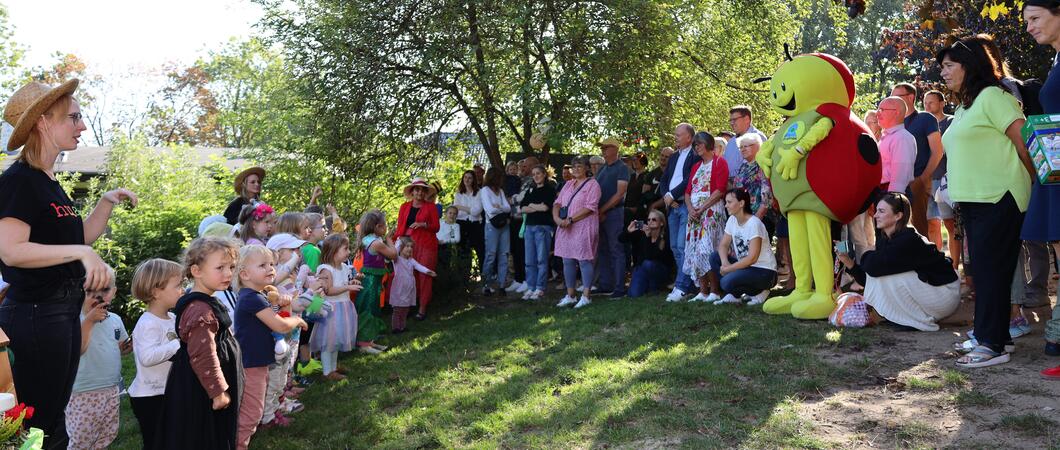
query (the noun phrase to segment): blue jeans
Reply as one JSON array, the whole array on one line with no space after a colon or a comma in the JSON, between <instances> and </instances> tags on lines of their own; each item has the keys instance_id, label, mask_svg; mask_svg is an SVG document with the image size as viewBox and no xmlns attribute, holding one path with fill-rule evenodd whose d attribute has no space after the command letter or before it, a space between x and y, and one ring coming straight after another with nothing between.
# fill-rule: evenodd
<instances>
[{"instance_id":1,"label":"blue jeans","mask_svg":"<svg viewBox=\"0 0 1060 450\"><path fill-rule=\"evenodd\" d=\"M524 235L526 278L526 282L530 289L544 291L549 273L548 261L552 240L552 227L545 225L526 225Z\"/></svg>"},{"instance_id":2,"label":"blue jeans","mask_svg":"<svg viewBox=\"0 0 1060 450\"><path fill-rule=\"evenodd\" d=\"M688 215L687 207L683 203L676 207L669 210L668 217L668 229L671 249L676 263L676 269L675 287L686 293L694 291L694 286L690 276L682 271L686 241L685 239Z\"/></svg>"},{"instance_id":3,"label":"blue jeans","mask_svg":"<svg viewBox=\"0 0 1060 450\"><path fill-rule=\"evenodd\" d=\"M756 295L773 287L777 280L777 271L758 267L750 267L739 269L722 276L720 274L721 261L719 253L715 252L710 256L711 271L720 277L720 287L722 291L737 297L744 295ZM738 259L728 254L729 263L735 263Z\"/></svg>"},{"instance_id":4,"label":"blue jeans","mask_svg":"<svg viewBox=\"0 0 1060 450\"><path fill-rule=\"evenodd\" d=\"M659 261L651 260L645 260L641 264L634 267L628 294L629 297L639 297L645 294L658 291L664 286L669 274L667 266Z\"/></svg>"},{"instance_id":5,"label":"blue jeans","mask_svg":"<svg viewBox=\"0 0 1060 450\"><path fill-rule=\"evenodd\" d=\"M508 259L510 247L509 233L510 233L508 225L498 229L486 220L485 229L485 244L486 250L485 265L482 271L484 283L487 287L494 282L498 287L503 289L505 287L508 268Z\"/></svg>"},{"instance_id":6,"label":"blue jeans","mask_svg":"<svg viewBox=\"0 0 1060 450\"><path fill-rule=\"evenodd\" d=\"M620 295L625 293L625 277L626 259L624 245L617 240L623 229L624 208L613 208L605 214L605 220L600 223L600 230L596 258L597 287L603 291L612 291Z\"/></svg>"},{"instance_id":7,"label":"blue jeans","mask_svg":"<svg viewBox=\"0 0 1060 450\"><path fill-rule=\"evenodd\" d=\"M80 360L81 331L80 314L84 300L83 279L55 280L59 287L49 298L17 299L9 295L0 307L0 326L10 339L9 349L13 352L17 361L11 368L20 403L35 407L35 415L25 422L25 426L40 428L46 433L44 449L66 449L68 441L64 411L71 395Z\"/></svg>"},{"instance_id":8,"label":"blue jeans","mask_svg":"<svg viewBox=\"0 0 1060 450\"><path fill-rule=\"evenodd\" d=\"M576 286L578 271L580 270L584 288L588 289L590 284L587 280L593 280L593 261L589 260L578 260L570 258L563 258L564 275L565 285L568 289L574 289Z\"/></svg>"}]
</instances>

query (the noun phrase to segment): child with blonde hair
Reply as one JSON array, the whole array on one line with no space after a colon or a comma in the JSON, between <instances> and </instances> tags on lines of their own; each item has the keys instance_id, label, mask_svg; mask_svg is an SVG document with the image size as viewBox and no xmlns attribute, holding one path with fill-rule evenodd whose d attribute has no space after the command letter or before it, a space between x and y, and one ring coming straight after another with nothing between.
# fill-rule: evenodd
<instances>
[{"instance_id":1,"label":"child with blonde hair","mask_svg":"<svg viewBox=\"0 0 1060 450\"><path fill-rule=\"evenodd\" d=\"M128 390L133 412L139 423L144 448L151 448L159 429L159 419L163 404L167 378L171 365L170 360L180 348L180 342L177 338L174 314L169 312L184 293L182 267L175 262L157 258L142 262L133 273L131 292L133 297L147 304L147 308L137 321L132 334L134 357L137 373Z\"/></svg>"},{"instance_id":2,"label":"child with blonde hair","mask_svg":"<svg viewBox=\"0 0 1060 450\"><path fill-rule=\"evenodd\" d=\"M241 249L236 267L239 288L235 321L237 325L236 338L240 345L245 377L244 389L240 405L237 448L246 449L263 415L270 365L275 363L273 332L287 334L296 328L307 329L307 324L298 316L291 316L291 297L277 295L277 304L280 308L280 313L274 312L270 301L263 293L275 280L275 268L272 252L263 246L247 245Z\"/></svg>"},{"instance_id":3,"label":"child with blonde hair","mask_svg":"<svg viewBox=\"0 0 1060 450\"><path fill-rule=\"evenodd\" d=\"M399 334L405 332L407 315L411 307L416 305L417 294L414 273L419 272L433 277L437 275L434 271L421 264L413 258L414 241L408 236L399 237L397 245L398 258L393 262L394 276L390 290L390 303L393 308L391 323L391 329L394 334Z\"/></svg>"},{"instance_id":4,"label":"child with blonde hair","mask_svg":"<svg viewBox=\"0 0 1060 450\"><path fill-rule=\"evenodd\" d=\"M184 275L193 280L192 290L178 300L174 310L180 348L172 359L172 366L167 379L160 429L153 447L178 450L197 448L236 448L239 405L243 381L243 371L240 348L230 330L232 322L224 308L212 294L228 288L231 283L238 254L238 244L231 239L209 237L193 240L184 254Z\"/></svg>"},{"instance_id":5,"label":"child with blonde hair","mask_svg":"<svg viewBox=\"0 0 1060 450\"><path fill-rule=\"evenodd\" d=\"M322 243L322 262L318 268L317 274L326 296L326 301L333 310L318 323L310 338L310 351L320 352L324 376L330 380L337 381L344 379L346 370L337 364L338 352L347 352L355 349L357 334L358 318L356 309L350 301L349 293L361 291L361 284L355 279L353 268L346 263L350 253L349 247L350 242L346 234L336 234L326 237Z\"/></svg>"},{"instance_id":6,"label":"child with blonde hair","mask_svg":"<svg viewBox=\"0 0 1060 450\"><path fill-rule=\"evenodd\" d=\"M132 345L120 317L109 313L108 309L116 294L113 269L108 266L111 283L105 290L88 291L82 308L81 357L71 397L65 409L69 449L100 449L108 447L117 435L119 424L119 387L121 383L121 357L132 350Z\"/></svg>"}]
</instances>

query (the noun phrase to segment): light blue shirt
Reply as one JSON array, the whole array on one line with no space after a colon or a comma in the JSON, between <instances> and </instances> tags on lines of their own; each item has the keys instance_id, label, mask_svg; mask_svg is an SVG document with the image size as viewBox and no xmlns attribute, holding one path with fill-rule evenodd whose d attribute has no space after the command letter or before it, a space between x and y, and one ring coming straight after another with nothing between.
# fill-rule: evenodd
<instances>
[{"instance_id":1,"label":"light blue shirt","mask_svg":"<svg viewBox=\"0 0 1060 450\"><path fill-rule=\"evenodd\" d=\"M724 156L729 168L729 176L731 180L736 176L740 166L745 162L743 157L741 156L739 147L737 143L737 136L729 140L725 148ZM755 133L759 135L764 143L767 139L766 136L752 125L750 125L746 133Z\"/></svg>"},{"instance_id":2,"label":"light blue shirt","mask_svg":"<svg viewBox=\"0 0 1060 450\"><path fill-rule=\"evenodd\" d=\"M119 344L129 337L120 316L108 312L107 318L93 326L89 343L86 352L81 355L76 378L73 387L73 393L80 393L119 385L121 381L121 355ZM79 318L84 319L83 313Z\"/></svg>"}]
</instances>

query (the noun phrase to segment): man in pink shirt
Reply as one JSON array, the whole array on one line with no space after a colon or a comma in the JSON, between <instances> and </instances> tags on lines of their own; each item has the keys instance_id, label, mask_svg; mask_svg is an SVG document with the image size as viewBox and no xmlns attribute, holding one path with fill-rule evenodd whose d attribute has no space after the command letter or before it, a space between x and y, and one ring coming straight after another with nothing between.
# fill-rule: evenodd
<instances>
[{"instance_id":1,"label":"man in pink shirt","mask_svg":"<svg viewBox=\"0 0 1060 450\"><path fill-rule=\"evenodd\" d=\"M887 191L907 193L907 187L913 179L914 165L916 158L917 146L915 137L905 129L904 120L906 113L906 104L901 98L892 96L881 101L877 115L880 125L883 130L883 136L879 143L883 172L881 181L885 186Z\"/></svg>"}]
</instances>

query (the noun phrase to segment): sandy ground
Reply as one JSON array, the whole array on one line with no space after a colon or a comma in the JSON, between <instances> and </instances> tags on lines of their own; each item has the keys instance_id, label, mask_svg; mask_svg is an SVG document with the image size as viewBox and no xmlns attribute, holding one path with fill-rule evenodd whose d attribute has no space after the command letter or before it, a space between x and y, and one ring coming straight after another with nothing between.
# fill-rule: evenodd
<instances>
[{"instance_id":1,"label":"sandy ground","mask_svg":"<svg viewBox=\"0 0 1060 450\"><path fill-rule=\"evenodd\" d=\"M1043 352L1044 338L1043 329L1052 312L1050 306L1031 309L1025 311L1033 326L1034 333L1016 340L1016 349L1009 363L984 369L962 370L953 366L957 355L951 348L971 326L973 304L965 300L958 312L937 332L883 332L879 342L860 351L830 350L821 356L830 361L854 369L858 375L850 382L803 401L799 408L800 416L815 424L814 435L829 444L842 448L1060 448L1060 381L1042 380L1038 372L1044 368L1060 365L1060 358L1046 356ZM1054 279L1051 300L1056 302Z\"/></svg>"}]
</instances>

